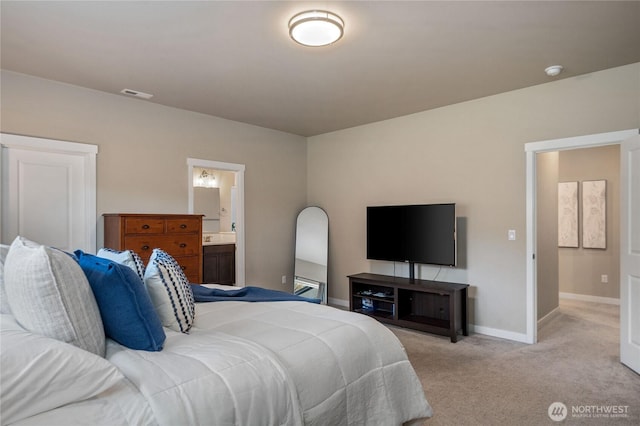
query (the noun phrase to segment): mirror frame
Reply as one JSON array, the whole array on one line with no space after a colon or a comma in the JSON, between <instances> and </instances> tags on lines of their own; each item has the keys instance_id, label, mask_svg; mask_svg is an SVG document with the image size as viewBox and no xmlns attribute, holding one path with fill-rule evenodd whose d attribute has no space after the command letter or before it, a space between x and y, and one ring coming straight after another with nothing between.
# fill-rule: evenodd
<instances>
[{"instance_id":1,"label":"mirror frame","mask_svg":"<svg viewBox=\"0 0 640 426\"><path fill-rule=\"evenodd\" d=\"M299 282L303 284L306 282L310 282L309 288L317 285L318 293L315 298L320 299L322 304L328 304L328 273L329 251L329 217L325 210L317 206L308 206L299 212L296 219L296 231L294 257L294 286L293 290L295 294L299 294L296 291L296 286ZM305 213L309 213L312 211L317 211L323 215L322 219L326 224L326 230L322 230L322 235L313 234L319 236L326 238L326 251L324 254L324 260L325 264L315 263L302 259L298 259L301 241L310 241L306 239L301 240L300 234L301 226L301 218L304 218ZM324 275L322 281L318 280L319 275L313 266L310 270L308 266L305 268L305 264L310 265L317 265L324 266ZM299 275L298 264L299 260L301 261L300 268L307 269L308 275ZM312 241L319 241L315 237ZM314 278L310 275L316 275Z\"/></svg>"}]
</instances>

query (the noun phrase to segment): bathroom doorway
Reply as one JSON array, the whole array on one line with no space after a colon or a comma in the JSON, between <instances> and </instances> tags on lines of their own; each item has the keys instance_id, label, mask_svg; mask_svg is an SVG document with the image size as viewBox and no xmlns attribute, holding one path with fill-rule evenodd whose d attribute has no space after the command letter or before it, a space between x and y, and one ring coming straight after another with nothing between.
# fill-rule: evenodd
<instances>
[{"instance_id":1,"label":"bathroom doorway","mask_svg":"<svg viewBox=\"0 0 640 426\"><path fill-rule=\"evenodd\" d=\"M199 213L203 208L211 213L208 220L206 214L203 223L203 233L213 238L227 239L233 239L236 246L235 258L236 262L235 286L245 286L244 206L244 177L245 165L192 158L188 158L188 210L190 214ZM218 197L207 197L204 207L198 198L199 192L207 192L216 193ZM230 189L220 195L220 186ZM195 177L195 171L200 172Z\"/></svg>"}]
</instances>

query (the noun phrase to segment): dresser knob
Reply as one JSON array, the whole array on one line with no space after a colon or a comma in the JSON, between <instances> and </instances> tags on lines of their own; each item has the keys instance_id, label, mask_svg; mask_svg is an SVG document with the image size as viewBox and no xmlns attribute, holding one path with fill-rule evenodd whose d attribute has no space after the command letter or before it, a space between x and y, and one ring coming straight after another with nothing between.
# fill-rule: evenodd
<instances>
[{"instance_id":1,"label":"dresser knob","mask_svg":"<svg viewBox=\"0 0 640 426\"><path fill-rule=\"evenodd\" d=\"M150 247L148 245L144 245L143 247L142 245L142 250L147 251L145 250L149 250Z\"/></svg>"},{"instance_id":2,"label":"dresser knob","mask_svg":"<svg viewBox=\"0 0 640 426\"><path fill-rule=\"evenodd\" d=\"M187 227L187 225L185 224L181 224L180 227L182 229L186 229Z\"/></svg>"},{"instance_id":3,"label":"dresser knob","mask_svg":"<svg viewBox=\"0 0 640 426\"><path fill-rule=\"evenodd\" d=\"M180 248L184 248L188 245L186 243L182 243L178 246L180 246Z\"/></svg>"},{"instance_id":4,"label":"dresser knob","mask_svg":"<svg viewBox=\"0 0 640 426\"><path fill-rule=\"evenodd\" d=\"M184 272L187 268L186 266L182 266L181 264L181 268Z\"/></svg>"},{"instance_id":5,"label":"dresser knob","mask_svg":"<svg viewBox=\"0 0 640 426\"><path fill-rule=\"evenodd\" d=\"M151 227L147 224L144 224L142 227L142 229L146 229L145 230L150 228Z\"/></svg>"}]
</instances>

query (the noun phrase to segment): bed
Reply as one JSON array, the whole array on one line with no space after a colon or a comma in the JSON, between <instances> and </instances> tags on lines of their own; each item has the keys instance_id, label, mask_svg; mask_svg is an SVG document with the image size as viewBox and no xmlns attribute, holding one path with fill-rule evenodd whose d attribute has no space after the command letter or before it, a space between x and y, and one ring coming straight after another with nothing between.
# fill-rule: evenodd
<instances>
[{"instance_id":1,"label":"bed","mask_svg":"<svg viewBox=\"0 0 640 426\"><path fill-rule=\"evenodd\" d=\"M134 350L106 336L104 358L68 343L26 330L11 313L2 314L2 424L37 425L47 424L154 425L397 425L420 421L432 414L419 381L398 339L384 326L367 316L305 301L260 302L226 301L195 304L195 317L187 334L163 325L165 337L161 350Z\"/></svg>"}]
</instances>

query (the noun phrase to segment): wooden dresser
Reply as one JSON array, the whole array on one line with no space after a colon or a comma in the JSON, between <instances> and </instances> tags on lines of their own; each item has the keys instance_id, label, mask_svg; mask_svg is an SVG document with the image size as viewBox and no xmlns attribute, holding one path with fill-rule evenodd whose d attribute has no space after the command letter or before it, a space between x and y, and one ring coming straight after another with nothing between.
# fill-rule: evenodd
<instances>
[{"instance_id":1,"label":"wooden dresser","mask_svg":"<svg viewBox=\"0 0 640 426\"><path fill-rule=\"evenodd\" d=\"M142 259L146 265L154 248L160 248L175 258L182 268L191 283L202 283L202 215L162 214L103 214L104 220L104 246L116 250L134 250Z\"/></svg>"}]
</instances>

